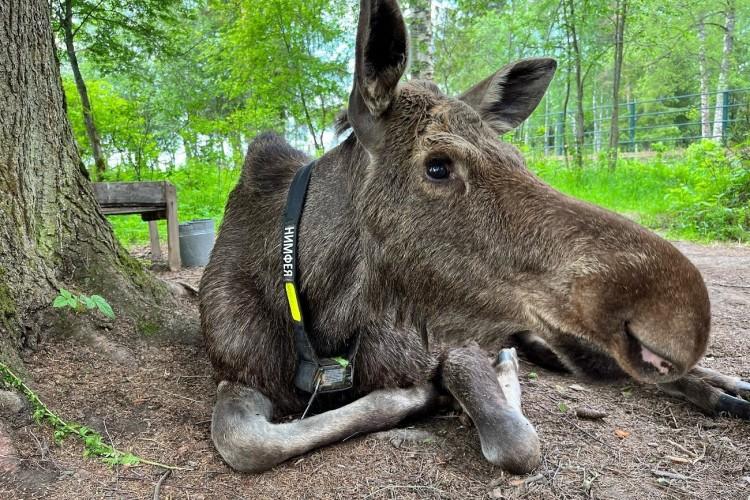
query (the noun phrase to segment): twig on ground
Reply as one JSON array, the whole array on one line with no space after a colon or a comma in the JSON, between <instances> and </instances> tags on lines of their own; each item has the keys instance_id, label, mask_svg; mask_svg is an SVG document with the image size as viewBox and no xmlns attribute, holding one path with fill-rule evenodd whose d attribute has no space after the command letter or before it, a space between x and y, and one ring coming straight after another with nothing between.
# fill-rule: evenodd
<instances>
[{"instance_id":1,"label":"twig on ground","mask_svg":"<svg viewBox=\"0 0 750 500\"><path fill-rule=\"evenodd\" d=\"M598 474L592 472L590 477L588 477L585 468L584 470L584 474L583 487L584 491L587 496L591 496L591 490L593 483L599 476Z\"/></svg>"},{"instance_id":2,"label":"twig on ground","mask_svg":"<svg viewBox=\"0 0 750 500\"><path fill-rule=\"evenodd\" d=\"M653 475L664 478L680 480L692 480L693 478L686 476L682 474L665 471L657 470L659 469L655 469L651 471Z\"/></svg>"},{"instance_id":3,"label":"twig on ground","mask_svg":"<svg viewBox=\"0 0 750 500\"><path fill-rule=\"evenodd\" d=\"M696 459L697 455L693 451L689 450L683 446L671 440L667 440L668 443L677 448L681 451L685 453L689 456Z\"/></svg>"},{"instance_id":4,"label":"twig on ground","mask_svg":"<svg viewBox=\"0 0 750 500\"><path fill-rule=\"evenodd\" d=\"M545 478L543 474L538 474L521 480L519 485L522 484L524 485L533 483L541 480Z\"/></svg>"},{"instance_id":5,"label":"twig on ground","mask_svg":"<svg viewBox=\"0 0 750 500\"><path fill-rule=\"evenodd\" d=\"M365 498L370 498L379 493L390 490L406 489L411 490L430 490L442 495L447 495L447 492L438 488L430 486L410 485L390 485L378 489L369 494Z\"/></svg>"},{"instance_id":6,"label":"twig on ground","mask_svg":"<svg viewBox=\"0 0 750 500\"><path fill-rule=\"evenodd\" d=\"M198 404L204 404L204 402L202 401L197 400L184 396L167 391L163 389L157 388L155 388L155 389L168 395L182 399Z\"/></svg>"},{"instance_id":7,"label":"twig on ground","mask_svg":"<svg viewBox=\"0 0 750 500\"><path fill-rule=\"evenodd\" d=\"M679 429L680 428L675 416L672 410L671 406L668 408L673 421L674 421L675 427L675 429Z\"/></svg>"},{"instance_id":8,"label":"twig on ground","mask_svg":"<svg viewBox=\"0 0 750 500\"><path fill-rule=\"evenodd\" d=\"M114 444L111 436L108 430L106 423L106 419L104 419L102 420L105 432L109 440L109 444L114 448Z\"/></svg>"},{"instance_id":9,"label":"twig on ground","mask_svg":"<svg viewBox=\"0 0 750 500\"><path fill-rule=\"evenodd\" d=\"M701 454L699 455L696 454L694 459L692 462L692 464L696 464L704 458L705 458L706 448L706 446L704 442L703 444L703 448Z\"/></svg>"},{"instance_id":10,"label":"twig on ground","mask_svg":"<svg viewBox=\"0 0 750 500\"><path fill-rule=\"evenodd\" d=\"M186 379L205 378L209 378L212 376L210 375L178 375L176 379L176 383L180 384L179 383L181 379Z\"/></svg>"},{"instance_id":11,"label":"twig on ground","mask_svg":"<svg viewBox=\"0 0 750 500\"><path fill-rule=\"evenodd\" d=\"M167 470L161 477L155 486L154 490L153 499L154 500L159 500L160 492L162 485L166 479L170 476L172 471L171 470Z\"/></svg>"},{"instance_id":12,"label":"twig on ground","mask_svg":"<svg viewBox=\"0 0 750 500\"><path fill-rule=\"evenodd\" d=\"M750 285L736 285L724 283L715 282L711 282L710 285L723 287L732 288L746 289L750 289Z\"/></svg>"}]
</instances>

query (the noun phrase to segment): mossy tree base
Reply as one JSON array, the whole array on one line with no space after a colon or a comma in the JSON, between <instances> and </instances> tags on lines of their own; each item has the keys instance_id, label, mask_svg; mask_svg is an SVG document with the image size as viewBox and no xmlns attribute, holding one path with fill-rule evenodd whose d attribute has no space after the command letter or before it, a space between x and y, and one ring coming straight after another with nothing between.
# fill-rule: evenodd
<instances>
[{"instance_id":1,"label":"mossy tree base","mask_svg":"<svg viewBox=\"0 0 750 500\"><path fill-rule=\"evenodd\" d=\"M114 237L109 223L99 210L80 160L66 112L60 76L49 19L49 6L47 0L6 0L0 7L0 45L6 48L0 52L0 360L18 369L20 364L19 352L26 348L34 348L40 340L54 330L60 316L50 306L60 287L105 296L119 316L168 328L173 327L176 305L169 291L127 254Z\"/></svg>"}]
</instances>

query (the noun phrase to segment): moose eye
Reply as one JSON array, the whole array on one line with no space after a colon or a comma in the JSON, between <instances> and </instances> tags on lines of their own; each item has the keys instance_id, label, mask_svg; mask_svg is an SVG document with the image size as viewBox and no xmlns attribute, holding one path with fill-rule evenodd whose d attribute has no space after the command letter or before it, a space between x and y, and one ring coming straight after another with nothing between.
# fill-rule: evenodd
<instances>
[{"instance_id":1,"label":"moose eye","mask_svg":"<svg viewBox=\"0 0 750 500\"><path fill-rule=\"evenodd\" d=\"M436 158L428 161L426 169L426 173L428 178L432 180L443 180L447 179L450 175L449 160L442 158Z\"/></svg>"}]
</instances>

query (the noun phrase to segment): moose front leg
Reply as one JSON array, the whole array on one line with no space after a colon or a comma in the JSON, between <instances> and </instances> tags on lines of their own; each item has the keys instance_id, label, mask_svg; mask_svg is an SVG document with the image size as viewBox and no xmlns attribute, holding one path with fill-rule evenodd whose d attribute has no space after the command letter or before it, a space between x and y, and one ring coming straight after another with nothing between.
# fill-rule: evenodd
<instances>
[{"instance_id":1,"label":"moose front leg","mask_svg":"<svg viewBox=\"0 0 750 500\"><path fill-rule=\"evenodd\" d=\"M670 395L682 398L694 404L710 414L716 415L725 414L743 419L750 420L750 382L724 375L719 372L706 368L696 367L685 376L671 383L658 384L659 388Z\"/></svg>"},{"instance_id":2,"label":"moose front leg","mask_svg":"<svg viewBox=\"0 0 750 500\"><path fill-rule=\"evenodd\" d=\"M225 381L218 386L217 400L212 417L211 434L216 448L222 457L233 469L244 472L262 472L288 459L325 445L340 441L356 434L383 430L394 426L406 417L432 408L438 401L438 393L432 385L414 387L407 389L388 389L375 391L343 407L301 420L275 424L270 421L273 407L271 401L260 392L245 385Z\"/></svg>"},{"instance_id":3,"label":"moose front leg","mask_svg":"<svg viewBox=\"0 0 750 500\"><path fill-rule=\"evenodd\" d=\"M533 427L521 411L520 386L518 379L518 362L515 349L505 349L498 355L498 363L494 368L483 351L477 347L471 347L453 349L444 354L442 369L443 384L461 405L464 411L470 416L478 431L483 454L488 461L510 472L517 473L525 473L534 469L540 461L540 449L538 437Z\"/></svg>"}]
</instances>

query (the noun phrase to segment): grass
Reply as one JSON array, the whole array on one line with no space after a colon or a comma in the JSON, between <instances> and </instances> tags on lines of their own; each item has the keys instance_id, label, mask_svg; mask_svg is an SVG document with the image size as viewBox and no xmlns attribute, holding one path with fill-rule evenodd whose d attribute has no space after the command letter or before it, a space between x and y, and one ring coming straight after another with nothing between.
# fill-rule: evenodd
<instances>
[{"instance_id":1,"label":"grass","mask_svg":"<svg viewBox=\"0 0 750 500\"><path fill-rule=\"evenodd\" d=\"M530 166L541 178L562 192L635 218L643 225L664 233L670 238L704 242L713 241L750 242L750 161L739 152L727 151L711 141L694 144L677 156L667 157L660 155L647 160L621 160L615 171L610 171L604 161L594 161L582 169L566 168L562 162L542 159L530 162Z\"/></svg>"},{"instance_id":2,"label":"grass","mask_svg":"<svg viewBox=\"0 0 750 500\"><path fill-rule=\"evenodd\" d=\"M626 215L670 238L697 241L725 241L750 242L750 163L740 148L731 152L710 141L694 144L686 150L645 160L621 159L615 171L610 171L604 161L590 161L581 169L566 167L562 161L543 158L529 158L529 165L541 178L560 191ZM238 169L219 169L206 164L193 163L184 168L164 173L152 172L146 180L168 180L177 186L180 221L186 221L198 218L213 218L220 225L226 200L239 175ZM109 218L117 236L127 246L148 244L148 228L139 216L120 216ZM160 235L166 235L166 224L160 220ZM135 180L121 172L116 180Z\"/></svg>"}]
</instances>

